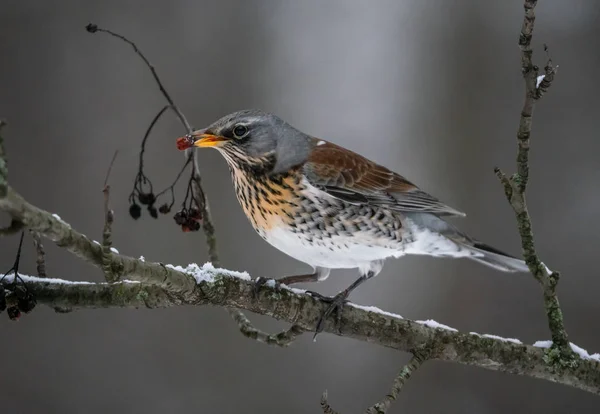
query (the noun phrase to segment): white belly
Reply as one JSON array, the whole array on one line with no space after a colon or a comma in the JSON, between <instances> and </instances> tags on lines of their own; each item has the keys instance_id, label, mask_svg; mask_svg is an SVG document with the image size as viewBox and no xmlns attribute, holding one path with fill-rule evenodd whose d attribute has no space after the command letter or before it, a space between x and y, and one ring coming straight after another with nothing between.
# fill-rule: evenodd
<instances>
[{"instance_id":1,"label":"white belly","mask_svg":"<svg viewBox=\"0 0 600 414\"><path fill-rule=\"evenodd\" d=\"M290 231L283 227L275 227L266 234L262 234L263 238L273 246L290 256L309 265L333 269L344 268L364 268L372 262L403 255L402 250L377 245L372 238L365 234L357 233L351 237L345 236L333 236L320 239L313 238L311 243L306 236Z\"/></svg>"}]
</instances>

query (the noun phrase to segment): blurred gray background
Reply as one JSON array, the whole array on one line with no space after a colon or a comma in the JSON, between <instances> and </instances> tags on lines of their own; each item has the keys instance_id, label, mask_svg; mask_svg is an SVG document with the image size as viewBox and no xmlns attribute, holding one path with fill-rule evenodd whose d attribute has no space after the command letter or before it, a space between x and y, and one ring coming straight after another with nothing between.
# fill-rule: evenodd
<instances>
[{"instance_id":1,"label":"blurred gray background","mask_svg":"<svg viewBox=\"0 0 600 414\"><path fill-rule=\"evenodd\" d=\"M3 0L0 9L0 116L10 121L5 133L12 185L31 202L58 215L92 238L101 239L103 179L114 150L121 150L110 178L115 211L114 242L121 253L173 264L203 263L207 256L202 233L183 234L170 218L131 220L127 200L136 171L140 141L147 125L164 102L148 71L129 47L105 35L85 33L84 27L90 20L134 39L156 66L166 86L194 126L202 127L232 110L257 107L276 113L303 131L339 143L396 170L452 206L469 213L459 225L481 240L518 255L520 249L514 218L492 169L495 165L514 171L515 135L524 94L517 41L522 19L522 1L431 0L311 1L27 1ZM15 324L0 314L2 369L0 388L2 413L199 413L318 413L320 394L327 388L332 405L344 414L361 412L384 395L408 355L347 339L323 334L315 344L307 334L288 349L275 349L243 338L225 312L217 308L179 308L156 310L93 310L61 315L41 306ZM591 352L600 351L597 250L599 245L600 170L598 129L600 43L599 2L592 0L540 0L534 40L536 63L544 65L543 42L550 46L553 59L560 67L556 81L535 112L529 198L539 252L548 265L563 272L559 292L571 340ZM389 261L381 275L352 294L352 299L415 319L434 319L458 329L516 337L528 343L549 338L539 287L530 276L500 273L470 262L417 257ZM447 363L430 362L414 376L390 412L397 413L522 413L599 412L600 399L591 394L546 382ZM200 153L205 186L212 206L223 266L272 278L307 271L307 267L270 247L255 234L236 201L225 162L214 150ZM184 132L173 115L161 121L151 138L146 157L147 171L157 188L169 184L184 161L174 139ZM51 277L100 281L101 273L46 242ZM349 284L357 274L338 270L316 289L331 295ZM18 237L0 239L0 265L11 267ZM34 253L28 238L22 271L35 274ZM284 326L267 318L250 315L260 327L273 331Z\"/></svg>"}]
</instances>

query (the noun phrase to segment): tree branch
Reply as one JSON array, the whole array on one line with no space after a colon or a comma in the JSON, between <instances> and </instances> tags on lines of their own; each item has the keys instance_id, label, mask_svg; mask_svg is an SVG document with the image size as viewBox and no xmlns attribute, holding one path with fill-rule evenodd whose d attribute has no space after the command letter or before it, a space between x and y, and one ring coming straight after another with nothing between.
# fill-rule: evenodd
<instances>
[{"instance_id":1,"label":"tree branch","mask_svg":"<svg viewBox=\"0 0 600 414\"><path fill-rule=\"evenodd\" d=\"M388 394L379 402L368 408L365 412L367 414L386 414L391 406L392 402L396 400L405 383L410 379L412 375L426 360L425 355L421 353L415 352L410 360L400 371L394 380L389 394ZM328 394L326 390L322 395L320 404L324 414L340 414L332 408L328 401Z\"/></svg>"},{"instance_id":2,"label":"tree branch","mask_svg":"<svg viewBox=\"0 0 600 414\"><path fill-rule=\"evenodd\" d=\"M517 135L518 150L516 163L518 172L509 178L497 167L495 172L504 187L505 194L515 214L519 231L524 258L533 276L541 284L544 300L544 304L553 341L553 347L558 350L556 358L566 364L571 363L572 351L570 347L556 290L559 278L559 273L550 271L540 260L535 248L532 226L525 195L529 178L529 155L533 113L536 103L548 89L554 79L555 69L549 56L545 68L545 75L538 77L538 68L532 62L533 51L531 47L535 18L535 7L538 0L525 0L524 5L525 13L519 40L519 44L521 51L521 68L525 83L525 99L521 113Z\"/></svg>"},{"instance_id":3,"label":"tree branch","mask_svg":"<svg viewBox=\"0 0 600 414\"><path fill-rule=\"evenodd\" d=\"M114 284L64 281L55 279L44 279L22 276L28 288L35 296L40 304L78 309L147 307L158 308L180 305L202 306L207 305L240 308L294 324L307 331L314 331L318 320L328 304L301 291L264 285L256 293L254 283L248 275L236 273L206 265L201 268L191 265L183 272L167 266L172 273L189 279L193 284L193 290L184 292L166 288L162 286L124 281ZM568 366L556 363L551 357L550 350L483 335L462 333L407 319L368 307L350 304L345 309L340 325L336 326L336 317L329 317L324 324L324 332L363 341L393 349L409 352L426 352L430 360L449 361L491 370L532 377L575 387L596 394L600 394L600 363L595 359L575 357L575 363ZM12 280L9 275L2 284L9 284Z\"/></svg>"}]
</instances>

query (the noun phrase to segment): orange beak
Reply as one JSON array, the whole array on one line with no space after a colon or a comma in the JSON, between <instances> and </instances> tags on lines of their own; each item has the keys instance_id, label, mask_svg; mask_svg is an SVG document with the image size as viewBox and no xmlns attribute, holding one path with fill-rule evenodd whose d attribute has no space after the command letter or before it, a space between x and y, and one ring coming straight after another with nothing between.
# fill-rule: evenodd
<instances>
[{"instance_id":1,"label":"orange beak","mask_svg":"<svg viewBox=\"0 0 600 414\"><path fill-rule=\"evenodd\" d=\"M193 146L200 147L218 147L222 145L230 139L220 136L209 134L202 134L196 135L194 134L192 135L195 139Z\"/></svg>"}]
</instances>

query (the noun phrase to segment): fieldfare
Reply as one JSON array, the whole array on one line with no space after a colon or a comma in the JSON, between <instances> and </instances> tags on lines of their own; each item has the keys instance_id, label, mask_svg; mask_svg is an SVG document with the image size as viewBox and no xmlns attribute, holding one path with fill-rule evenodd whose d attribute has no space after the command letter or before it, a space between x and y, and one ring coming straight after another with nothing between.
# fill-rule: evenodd
<instances>
[{"instance_id":1,"label":"fieldfare","mask_svg":"<svg viewBox=\"0 0 600 414\"><path fill-rule=\"evenodd\" d=\"M505 272L528 272L525 262L469 237L444 219L449 217L466 215L441 202L398 174L338 145L303 133L273 114L255 110L245 110L225 116L208 127L178 140L178 148L183 149L193 146L216 148L224 157L229 167L238 200L256 232L270 244L290 256L311 266L314 273L280 278L278 282L286 284L325 280L332 269L357 268L361 277L333 298L326 298L331 304L319 322L317 332L322 331L322 321L335 310L341 315L341 307L352 290L381 271L385 259L409 254L456 258L468 258Z\"/></svg>"}]
</instances>

